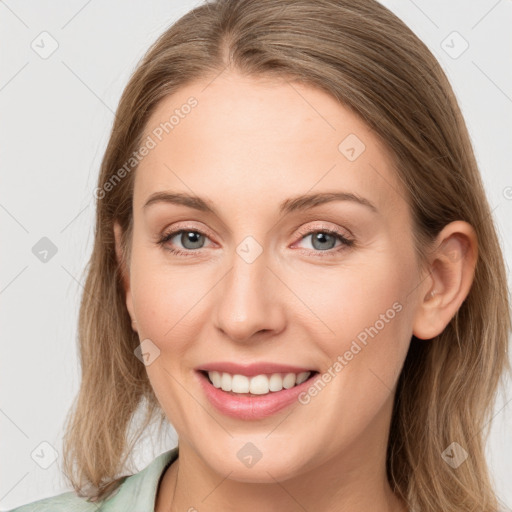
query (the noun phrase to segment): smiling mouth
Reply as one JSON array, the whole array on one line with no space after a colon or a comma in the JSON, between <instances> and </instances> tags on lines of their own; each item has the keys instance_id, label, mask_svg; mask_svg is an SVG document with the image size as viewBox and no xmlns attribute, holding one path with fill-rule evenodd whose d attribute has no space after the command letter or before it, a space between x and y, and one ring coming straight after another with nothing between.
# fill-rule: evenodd
<instances>
[{"instance_id":1,"label":"smiling mouth","mask_svg":"<svg viewBox=\"0 0 512 512\"><path fill-rule=\"evenodd\" d=\"M284 390L293 388L315 377L319 372L314 370L297 373L276 373L255 375L250 377L239 374L232 374L225 372L199 370L213 386L229 394L235 396L246 396L253 397L264 396Z\"/></svg>"}]
</instances>

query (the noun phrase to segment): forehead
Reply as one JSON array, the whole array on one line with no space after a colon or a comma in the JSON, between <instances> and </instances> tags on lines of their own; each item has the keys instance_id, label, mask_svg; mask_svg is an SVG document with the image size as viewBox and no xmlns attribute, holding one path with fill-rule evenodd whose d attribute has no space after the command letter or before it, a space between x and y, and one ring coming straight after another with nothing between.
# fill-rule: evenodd
<instances>
[{"instance_id":1,"label":"forehead","mask_svg":"<svg viewBox=\"0 0 512 512\"><path fill-rule=\"evenodd\" d=\"M134 205L140 209L148 195L158 191L172 190L207 196L215 202L227 202L234 207L249 208L281 203L284 198L307 193L335 190L346 190L366 197L380 208L395 208L403 201L388 149L361 119L331 96L317 88L295 82L261 79L226 73L214 78L206 79L189 84L161 101L147 123L143 140L152 139L152 148L139 164L135 180Z\"/></svg>"}]
</instances>

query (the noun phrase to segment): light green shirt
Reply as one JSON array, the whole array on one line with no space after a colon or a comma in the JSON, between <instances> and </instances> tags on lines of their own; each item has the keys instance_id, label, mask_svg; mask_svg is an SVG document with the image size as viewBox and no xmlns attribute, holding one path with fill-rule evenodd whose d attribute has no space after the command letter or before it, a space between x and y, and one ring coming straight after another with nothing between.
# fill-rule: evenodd
<instances>
[{"instance_id":1,"label":"light green shirt","mask_svg":"<svg viewBox=\"0 0 512 512\"><path fill-rule=\"evenodd\" d=\"M101 502L93 503L84 498L78 496L72 491L61 494L56 496L35 501L6 512L125 512L154 512L157 491L160 479L168 466L178 458L178 446L171 450L161 454L142 470L135 474L127 477L122 483L115 494Z\"/></svg>"}]
</instances>

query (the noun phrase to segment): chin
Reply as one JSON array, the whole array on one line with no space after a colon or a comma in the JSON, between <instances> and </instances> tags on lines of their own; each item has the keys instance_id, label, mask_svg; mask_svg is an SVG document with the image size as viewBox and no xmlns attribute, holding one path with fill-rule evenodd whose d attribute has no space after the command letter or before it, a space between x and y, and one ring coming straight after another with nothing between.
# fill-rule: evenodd
<instances>
[{"instance_id":1,"label":"chin","mask_svg":"<svg viewBox=\"0 0 512 512\"><path fill-rule=\"evenodd\" d=\"M281 443L281 449L269 448L265 449L262 442L257 444L262 447L260 452L250 441L241 444L238 438L237 447L232 452L230 448L223 448L221 455L214 453L209 453L204 459L213 470L222 475L229 475L229 479L240 482L253 483L275 483L276 480L283 481L300 474L307 464L300 449L295 454L291 449L287 449L287 455L283 456ZM229 457L225 457L228 451L234 454Z\"/></svg>"}]
</instances>

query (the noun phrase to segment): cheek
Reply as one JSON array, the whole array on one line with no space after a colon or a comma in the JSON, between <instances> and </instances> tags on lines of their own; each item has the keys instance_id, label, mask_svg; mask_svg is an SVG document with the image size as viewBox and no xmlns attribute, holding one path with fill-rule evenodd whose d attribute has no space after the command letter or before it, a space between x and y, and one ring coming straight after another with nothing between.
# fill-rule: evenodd
<instances>
[{"instance_id":1,"label":"cheek","mask_svg":"<svg viewBox=\"0 0 512 512\"><path fill-rule=\"evenodd\" d=\"M175 275L173 279L158 272L152 273L148 268L132 281L132 290L134 306L140 337L149 338L157 345L161 345L164 339L175 336L175 331L180 328L180 324L185 323L187 311L192 298L185 288L184 291L182 280Z\"/></svg>"},{"instance_id":2,"label":"cheek","mask_svg":"<svg viewBox=\"0 0 512 512\"><path fill-rule=\"evenodd\" d=\"M146 366L146 371L155 395L175 427L180 431L192 429L190 425L182 423L190 416L188 395L183 393L183 385L188 376L181 373L181 366L189 367L194 365L190 354L191 340L199 339L199 322L197 317L200 307L200 301L204 294L205 282L200 288L197 278L191 278L186 266L179 269L163 264L161 260L149 251L145 253L141 250L138 254L132 254L131 290L140 341L148 339L157 347L158 355L150 365Z\"/></svg>"},{"instance_id":3,"label":"cheek","mask_svg":"<svg viewBox=\"0 0 512 512\"><path fill-rule=\"evenodd\" d=\"M410 292L416 279L415 268L407 255L394 253L391 247L388 251L376 252L362 265L360 259L354 268L345 268L331 278L326 294L326 287L315 288L316 292L310 289L309 299L315 312L329 328L328 335L318 333L318 319L310 332L311 339L315 340L327 357L325 364L325 377L333 380L333 385L329 385L325 400L344 405L343 410L359 411L361 425L370 421L386 401L396 383L407 352L412 332L411 324L412 318L407 303L407 296ZM328 332L323 327L321 333Z\"/></svg>"},{"instance_id":4,"label":"cheek","mask_svg":"<svg viewBox=\"0 0 512 512\"><path fill-rule=\"evenodd\" d=\"M205 299L205 295L212 285L206 272L191 271L187 265L179 266L166 263L163 257L154 251L140 251L133 254L131 274L131 289L134 308L140 339L148 338L159 347L162 352L183 353L186 347L186 342L196 338L195 334L201 323L198 318Z\"/></svg>"},{"instance_id":5,"label":"cheek","mask_svg":"<svg viewBox=\"0 0 512 512\"><path fill-rule=\"evenodd\" d=\"M337 356L341 351L348 350L351 340L370 338L369 329L374 336L377 329L379 338L391 343L398 343L399 333L404 333L403 326L408 323L408 318L403 313L406 309L404 302L407 295L413 287L410 283L414 280L411 264L389 251L375 252L366 259L359 259L352 265L340 266L339 269L329 269L327 274L317 273L315 279L295 281L300 285L296 289L298 296L307 298L306 303L316 315L311 315L311 329L316 329L316 340L321 333L327 344L326 348L332 357Z\"/></svg>"}]
</instances>

